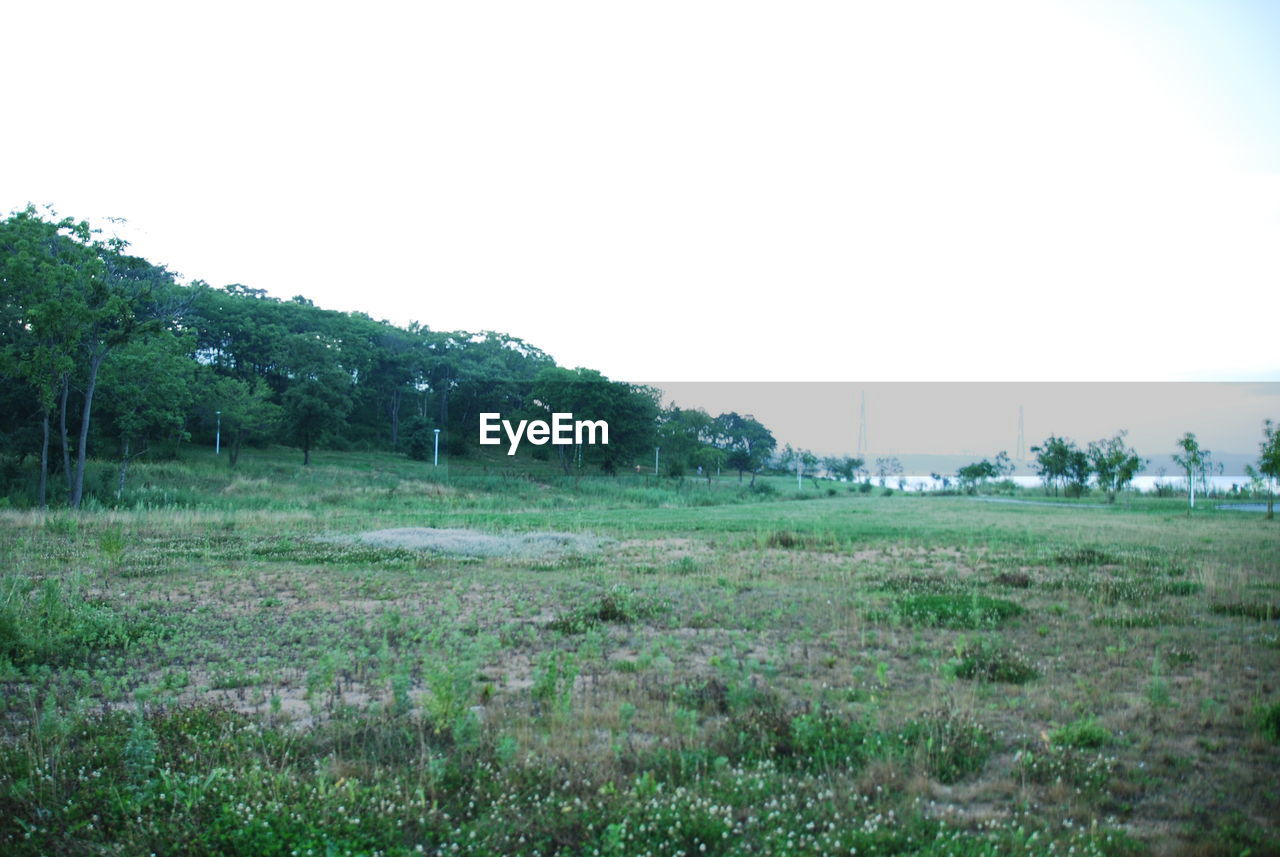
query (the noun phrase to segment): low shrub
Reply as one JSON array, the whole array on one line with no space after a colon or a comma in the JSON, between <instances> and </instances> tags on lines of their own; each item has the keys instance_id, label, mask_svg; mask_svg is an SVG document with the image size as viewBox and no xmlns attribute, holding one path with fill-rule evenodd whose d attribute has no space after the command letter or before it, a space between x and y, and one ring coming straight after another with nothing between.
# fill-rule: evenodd
<instances>
[{"instance_id":1,"label":"low shrub","mask_svg":"<svg viewBox=\"0 0 1280 857\"><path fill-rule=\"evenodd\" d=\"M927 594L900 598L893 606L893 613L904 622L926 626L965 629L977 629L995 627L1023 614L1026 610L1018 604L1006 600L975 594Z\"/></svg>"}]
</instances>

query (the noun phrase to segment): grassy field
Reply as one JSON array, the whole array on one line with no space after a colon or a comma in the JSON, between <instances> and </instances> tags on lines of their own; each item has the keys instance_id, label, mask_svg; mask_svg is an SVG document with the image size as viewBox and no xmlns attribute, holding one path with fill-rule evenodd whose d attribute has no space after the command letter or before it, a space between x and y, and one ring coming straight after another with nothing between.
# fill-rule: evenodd
<instances>
[{"instance_id":1,"label":"grassy field","mask_svg":"<svg viewBox=\"0 0 1280 857\"><path fill-rule=\"evenodd\" d=\"M81 513L0 511L0 740L0 854L854 854L1280 854L1280 524L1256 514L1185 509L1182 500L1124 497L1115 506L1002 504L874 491L786 479L662 482L643 476L564 478L534 462L519 470L499 458L436 469L387 454L323 454L305 470L293 452L247 452L234 472L199 450L189 460L136 465L125 508ZM432 528L393 544L358 536L392 528Z\"/></svg>"}]
</instances>

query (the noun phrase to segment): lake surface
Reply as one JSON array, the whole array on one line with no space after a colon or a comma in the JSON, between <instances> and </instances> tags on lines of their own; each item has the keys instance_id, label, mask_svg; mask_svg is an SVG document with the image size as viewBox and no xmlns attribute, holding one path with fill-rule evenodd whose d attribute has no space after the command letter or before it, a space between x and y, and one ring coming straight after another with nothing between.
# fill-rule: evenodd
<instances>
[{"instance_id":1,"label":"lake surface","mask_svg":"<svg viewBox=\"0 0 1280 857\"><path fill-rule=\"evenodd\" d=\"M1186 477L1168 476L1150 476L1138 475L1133 481L1132 485L1136 490L1146 493L1154 491L1160 485L1172 486L1175 490L1186 492ZM1241 491L1247 491L1251 483L1249 477L1242 475L1213 476L1208 480L1213 491L1220 494ZM914 475L901 477L906 482L903 490L914 491L927 491L938 490L943 487L941 482L929 476ZM1038 488L1043 486L1042 480L1036 476L1013 476L1008 478L1020 487L1029 488ZM899 476L886 479L886 486L899 489ZM879 482L878 477L872 477L872 483L878 486ZM1201 484L1197 482L1197 497L1201 492ZM951 477L951 486L956 487L956 480Z\"/></svg>"}]
</instances>

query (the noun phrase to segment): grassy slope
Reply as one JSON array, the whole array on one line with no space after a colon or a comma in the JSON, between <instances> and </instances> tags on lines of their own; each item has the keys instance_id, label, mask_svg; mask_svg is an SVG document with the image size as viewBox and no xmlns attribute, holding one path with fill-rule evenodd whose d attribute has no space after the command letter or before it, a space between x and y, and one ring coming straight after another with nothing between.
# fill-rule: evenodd
<instances>
[{"instance_id":1,"label":"grassy slope","mask_svg":"<svg viewBox=\"0 0 1280 857\"><path fill-rule=\"evenodd\" d=\"M1083 851L1264 849L1275 844L1280 756L1259 713L1279 698L1280 634L1269 610L1280 601L1280 527L1244 513L1185 512L1177 500L1129 499L1112 508L1024 506L818 488L777 478L763 497L736 481L659 483L647 476L566 479L548 464L495 457L437 468L382 454L326 454L304 469L288 454L248 451L234 472L209 457L135 467L128 509L76 515L8 513L0 519L0 555L12 573L0 591L6 744L0 796L0 845L17 853L97 853L113 842L126 852L287 853L338 845L355 853L470 848L476 853L664 853L706 845L711 853L877 853L1044 853L1046 840ZM315 540L396 525L594 532L617 540L599 555L478 560Z\"/></svg>"}]
</instances>

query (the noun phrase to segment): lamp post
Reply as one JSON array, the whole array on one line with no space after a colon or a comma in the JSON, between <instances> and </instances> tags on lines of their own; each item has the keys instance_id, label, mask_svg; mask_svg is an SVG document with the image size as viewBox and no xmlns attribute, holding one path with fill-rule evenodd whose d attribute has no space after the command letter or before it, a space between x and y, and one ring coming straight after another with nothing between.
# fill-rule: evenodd
<instances>
[{"instance_id":1,"label":"lamp post","mask_svg":"<svg viewBox=\"0 0 1280 857\"><path fill-rule=\"evenodd\" d=\"M220 454L220 433L221 411L217 409L216 413L215 453L216 456Z\"/></svg>"},{"instance_id":2,"label":"lamp post","mask_svg":"<svg viewBox=\"0 0 1280 857\"><path fill-rule=\"evenodd\" d=\"M439 457L438 453L439 449L439 439L440 429L435 427L434 432L434 457L433 466L438 466L438 461Z\"/></svg>"},{"instance_id":3,"label":"lamp post","mask_svg":"<svg viewBox=\"0 0 1280 857\"><path fill-rule=\"evenodd\" d=\"M659 474L659 459L660 447L655 447L655 459L654 472L656 478Z\"/></svg>"}]
</instances>

